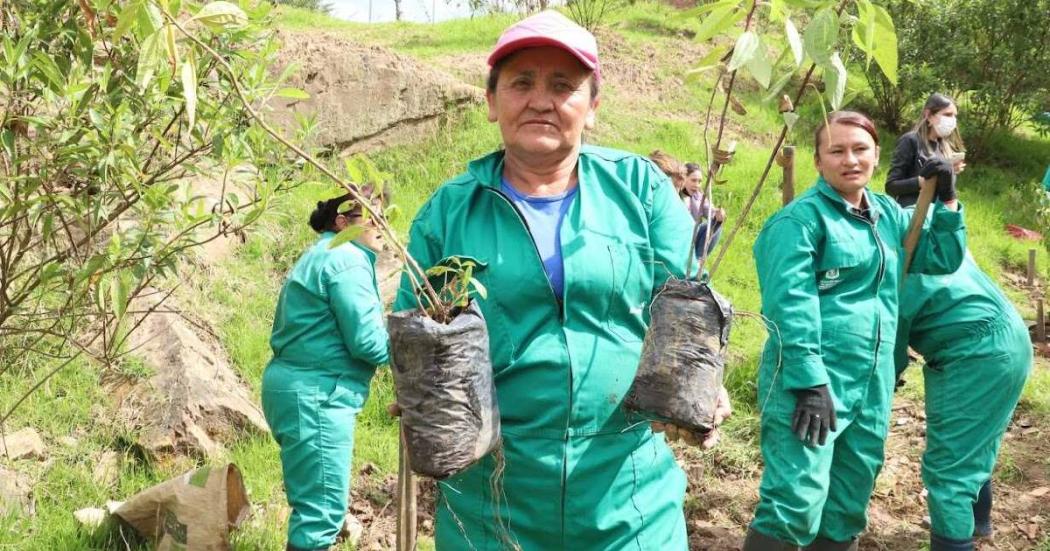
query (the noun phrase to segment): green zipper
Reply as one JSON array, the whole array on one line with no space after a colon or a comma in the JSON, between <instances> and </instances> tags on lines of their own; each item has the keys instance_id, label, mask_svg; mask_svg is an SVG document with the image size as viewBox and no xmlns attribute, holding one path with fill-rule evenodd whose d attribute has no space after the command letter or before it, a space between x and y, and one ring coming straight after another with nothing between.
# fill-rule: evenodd
<instances>
[{"instance_id":1,"label":"green zipper","mask_svg":"<svg viewBox=\"0 0 1050 551\"><path fill-rule=\"evenodd\" d=\"M571 364L571 355L569 355L567 337L564 333L565 309L565 300L559 301L548 276L546 278L550 295L558 307L559 323L562 327L563 337L566 343L566 353L569 357L568 378L568 409L565 421L565 429L563 439L562 478L560 487L561 493L561 529L562 547L565 548L565 532L567 472L570 420L572 415L573 401L573 376ZM502 191L487 186L483 188L499 196L517 216L528 236L540 265L546 276L541 255L527 221L521 211Z\"/></svg>"}]
</instances>

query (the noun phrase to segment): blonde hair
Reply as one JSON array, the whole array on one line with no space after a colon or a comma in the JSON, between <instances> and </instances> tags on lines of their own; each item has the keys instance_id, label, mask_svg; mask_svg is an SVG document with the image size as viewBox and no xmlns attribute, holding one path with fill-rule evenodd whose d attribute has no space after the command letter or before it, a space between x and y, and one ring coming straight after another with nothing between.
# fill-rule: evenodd
<instances>
[{"instance_id":1,"label":"blonde hair","mask_svg":"<svg viewBox=\"0 0 1050 551\"><path fill-rule=\"evenodd\" d=\"M685 165L680 161L658 149L650 153L649 157L671 180L676 190L680 193L684 190L687 173Z\"/></svg>"},{"instance_id":2,"label":"blonde hair","mask_svg":"<svg viewBox=\"0 0 1050 551\"><path fill-rule=\"evenodd\" d=\"M953 153L965 151L965 148L957 125L950 135L942 139L934 133L929 123L929 117L957 103L951 97L938 93L933 93L928 97L919 120L915 125L914 130L919 138L920 146L927 154L937 153L946 158L950 157ZM938 151L932 151L929 145L931 141L938 143Z\"/></svg>"}]
</instances>

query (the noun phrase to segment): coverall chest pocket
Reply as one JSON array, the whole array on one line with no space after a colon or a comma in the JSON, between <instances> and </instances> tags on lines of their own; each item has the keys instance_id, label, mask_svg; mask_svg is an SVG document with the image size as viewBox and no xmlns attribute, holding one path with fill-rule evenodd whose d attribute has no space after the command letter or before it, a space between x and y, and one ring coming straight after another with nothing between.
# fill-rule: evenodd
<instances>
[{"instance_id":1,"label":"coverall chest pocket","mask_svg":"<svg viewBox=\"0 0 1050 551\"><path fill-rule=\"evenodd\" d=\"M646 330L648 318L647 308L652 298L654 275L654 270L663 268L654 266L654 256L651 247L643 244L627 244L616 243L607 245L611 269L610 273L611 281L608 298L608 308L605 322L608 330L624 342L641 342Z\"/></svg>"},{"instance_id":2,"label":"coverall chest pocket","mask_svg":"<svg viewBox=\"0 0 1050 551\"><path fill-rule=\"evenodd\" d=\"M859 272L863 269L863 257L858 251L858 245L851 241L830 240L826 244L816 265L816 280L818 290L821 294L835 292L836 288L843 284L856 279L860 276Z\"/></svg>"}]
</instances>

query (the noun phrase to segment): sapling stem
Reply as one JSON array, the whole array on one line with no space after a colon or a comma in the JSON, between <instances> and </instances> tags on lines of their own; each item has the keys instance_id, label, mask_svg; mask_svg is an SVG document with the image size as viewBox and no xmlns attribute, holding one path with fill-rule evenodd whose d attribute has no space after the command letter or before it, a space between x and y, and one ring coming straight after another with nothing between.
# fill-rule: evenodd
<instances>
[{"instance_id":1,"label":"sapling stem","mask_svg":"<svg viewBox=\"0 0 1050 551\"><path fill-rule=\"evenodd\" d=\"M398 238L383 214L353 185L337 175L313 156L288 140L279 132L270 126L252 105L244 93L240 83L232 68L220 54L187 30L166 10L161 9L163 16L178 30L215 60L225 73L234 89L236 96L250 117L270 136L346 190L365 210L405 264L410 282L416 291L414 295L421 310L425 315L428 311L418 294L423 293L442 318L448 318L448 309L430 283L424 271L410 254Z\"/></svg>"}]
</instances>

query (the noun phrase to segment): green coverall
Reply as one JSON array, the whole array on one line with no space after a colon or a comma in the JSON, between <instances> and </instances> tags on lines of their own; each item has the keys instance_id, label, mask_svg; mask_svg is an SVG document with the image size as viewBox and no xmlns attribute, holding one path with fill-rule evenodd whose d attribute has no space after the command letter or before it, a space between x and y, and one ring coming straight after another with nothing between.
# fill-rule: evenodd
<instances>
[{"instance_id":1,"label":"green coverall","mask_svg":"<svg viewBox=\"0 0 1050 551\"><path fill-rule=\"evenodd\" d=\"M759 371L759 402L761 409L761 445L765 466L752 530L799 547L808 545L817 537L838 542L847 542L865 529L867 505L882 461L895 379L893 359L904 238L910 217L890 198L867 190L868 218L851 207L823 179L767 221L754 246L764 315L769 319L770 328ZM930 231L924 232L914 256L912 272L950 273L960 265L965 249L965 234L961 214L936 205ZM837 413L837 427L824 446L807 447L790 429L796 400L792 390L828 384Z\"/></svg>"},{"instance_id":2,"label":"green coverall","mask_svg":"<svg viewBox=\"0 0 1050 551\"><path fill-rule=\"evenodd\" d=\"M326 232L299 259L287 277L277 305L271 339L273 356L262 377L262 404L265 417L280 448L286 494L292 510L288 528L288 543L301 549L325 548L335 542L347 510L355 417L363 407L376 366L388 361L388 342L374 270L375 254L365 247L349 242L330 250L329 244L335 233Z\"/></svg>"},{"instance_id":3,"label":"green coverall","mask_svg":"<svg viewBox=\"0 0 1050 551\"><path fill-rule=\"evenodd\" d=\"M623 398L633 382L647 325L647 308L654 290L669 276L683 277L693 223L668 180L650 161L628 153L584 145L577 166L579 190L559 230L564 262L564 301L561 305L552 291L527 225L500 188L504 153L497 152L469 163L468 172L445 183L420 210L411 228L409 251L426 268L451 255L471 256L488 265L477 275L488 290L488 298L480 300L490 337L490 349L501 416L505 466L500 495L493 495L490 479L496 466L492 456L439 484L436 542L438 550L503 549L509 539L525 550L612 549L686 550L687 544L683 510L685 479L662 435L653 435L648 424L622 409ZM410 286L404 280L394 310L415 308Z\"/></svg>"},{"instance_id":4,"label":"green coverall","mask_svg":"<svg viewBox=\"0 0 1050 551\"><path fill-rule=\"evenodd\" d=\"M980 270L968 254L960 269L953 274L937 276L915 275L906 278L901 295L900 319L895 356L898 374L908 366L908 344L924 356L925 405L927 418L926 447L922 462L922 474L927 490L932 533L955 540L967 540L974 536L974 506L981 486L990 479L1002 439L1032 365L1032 349L1026 325L1013 306L991 279Z\"/></svg>"}]
</instances>

